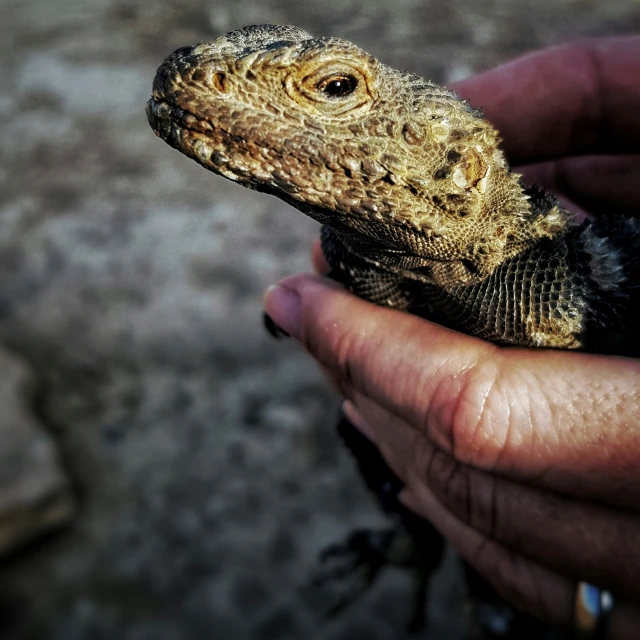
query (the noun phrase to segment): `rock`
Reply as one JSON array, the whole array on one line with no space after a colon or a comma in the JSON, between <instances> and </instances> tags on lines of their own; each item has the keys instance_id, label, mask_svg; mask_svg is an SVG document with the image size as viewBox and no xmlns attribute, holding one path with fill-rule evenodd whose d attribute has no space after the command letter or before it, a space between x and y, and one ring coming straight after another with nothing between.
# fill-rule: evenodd
<instances>
[{"instance_id":1,"label":"rock","mask_svg":"<svg viewBox=\"0 0 640 640\"><path fill-rule=\"evenodd\" d=\"M61 466L53 438L38 421L29 405L28 393L32 382L32 375L27 365L21 360L0 348L0 557L45 533L68 522L74 514L75 502L69 481Z\"/></svg>"}]
</instances>

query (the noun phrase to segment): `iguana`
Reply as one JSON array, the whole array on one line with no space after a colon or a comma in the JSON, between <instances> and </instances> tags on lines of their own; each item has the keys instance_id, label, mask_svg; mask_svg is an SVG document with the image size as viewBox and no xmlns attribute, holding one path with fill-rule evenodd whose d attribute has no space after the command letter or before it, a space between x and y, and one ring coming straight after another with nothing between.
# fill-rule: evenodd
<instances>
[{"instance_id":1,"label":"iguana","mask_svg":"<svg viewBox=\"0 0 640 640\"><path fill-rule=\"evenodd\" d=\"M388 67L348 41L332 38L315 38L297 27L263 25L242 28L208 43L178 49L159 67L146 111L155 134L208 169L252 189L275 195L321 223L322 248L333 276L354 293L372 302L404 310L498 344L586 350L640 356L639 332L632 330L633 312L638 305L640 266L640 222L616 217L578 223L550 194L522 184L520 176L510 171L499 145L498 133L481 114L453 92L417 76Z\"/></svg>"}]
</instances>

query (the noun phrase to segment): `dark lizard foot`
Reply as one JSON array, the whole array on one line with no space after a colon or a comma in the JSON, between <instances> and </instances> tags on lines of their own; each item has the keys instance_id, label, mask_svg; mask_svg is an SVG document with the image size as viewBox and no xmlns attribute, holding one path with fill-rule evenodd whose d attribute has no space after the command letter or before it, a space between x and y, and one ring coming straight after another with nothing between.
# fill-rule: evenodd
<instances>
[{"instance_id":1,"label":"dark lizard foot","mask_svg":"<svg viewBox=\"0 0 640 640\"><path fill-rule=\"evenodd\" d=\"M343 584L342 592L326 613L327 619L336 616L360 598L374 582L381 570L388 566L399 567L410 570L414 575L416 586L414 593L412 615L407 629L408 633L415 633L423 629L427 622L425 610L427 602L428 581L432 571L431 563L425 563L416 558L417 549L413 537L401 528L391 528L383 530L358 530L352 533L344 543L330 546L321 553L320 560L323 566L319 568L311 583L312 588Z\"/></svg>"},{"instance_id":2,"label":"dark lizard foot","mask_svg":"<svg viewBox=\"0 0 640 640\"><path fill-rule=\"evenodd\" d=\"M444 540L428 522L409 511L396 498L404 485L390 469L373 443L360 433L341 412L337 427L338 433L353 456L367 486L377 499L381 507L393 520L392 527L382 530L358 530L352 533L344 543L329 547L321 555L322 564L333 564L319 571L311 583L316 586L350 582L335 605L330 608L328 615L334 616L362 596L374 582L381 570L388 566L405 568L413 574L415 582L413 609L408 628L409 633L417 632L426 625L425 607L427 603L428 585L430 576L440 562L444 549Z\"/></svg>"},{"instance_id":3,"label":"dark lizard foot","mask_svg":"<svg viewBox=\"0 0 640 640\"><path fill-rule=\"evenodd\" d=\"M363 595L373 583L381 569L389 563L388 556L388 551L396 532L392 529L380 531L358 530L352 533L344 543L331 545L322 551L319 558L321 566L317 570L311 581L311 585L315 587L344 584L342 591L335 604L330 607L326 613L327 619L336 616Z\"/></svg>"}]
</instances>

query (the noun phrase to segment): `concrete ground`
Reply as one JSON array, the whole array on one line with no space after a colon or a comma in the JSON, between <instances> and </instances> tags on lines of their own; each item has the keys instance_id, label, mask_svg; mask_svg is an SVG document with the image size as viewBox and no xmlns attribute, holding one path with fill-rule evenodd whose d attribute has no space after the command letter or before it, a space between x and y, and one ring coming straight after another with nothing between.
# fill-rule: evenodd
<instances>
[{"instance_id":1,"label":"concrete ground","mask_svg":"<svg viewBox=\"0 0 640 640\"><path fill-rule=\"evenodd\" d=\"M383 522L331 428L338 400L314 366L293 344L273 341L261 327L261 292L280 277L308 269L310 241L318 234L316 225L273 198L250 192L209 174L153 136L143 111L156 67L170 51L251 23L292 23L318 34L349 38L387 63L447 83L537 48L586 36L629 33L640 28L640 5L634 0L484 0L325 0L321 2L226 0L1 0L0 187L0 344L27 364L34 382L30 408L55 442L79 505L72 523L60 531L5 558L0 565L0 637L15 640L315 639L390 639L400 637L408 616L411 584L407 576L390 571L363 599L337 619L325 624L319 614L331 594L304 589L318 551L355 528ZM431 608L432 626L424 638L462 638L465 627L454 560L439 577Z\"/></svg>"}]
</instances>

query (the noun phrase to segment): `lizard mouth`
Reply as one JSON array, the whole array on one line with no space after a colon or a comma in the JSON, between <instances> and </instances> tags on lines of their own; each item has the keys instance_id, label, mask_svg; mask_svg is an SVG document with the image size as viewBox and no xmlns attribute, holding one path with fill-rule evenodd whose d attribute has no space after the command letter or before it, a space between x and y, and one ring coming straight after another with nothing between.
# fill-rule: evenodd
<instances>
[{"instance_id":1,"label":"lizard mouth","mask_svg":"<svg viewBox=\"0 0 640 640\"><path fill-rule=\"evenodd\" d=\"M146 113L149 123L156 134L165 141L168 141L168 136L173 128L206 134L212 132L216 129L209 121L198 117L189 111L172 104L163 97L158 95L154 95L148 101L146 105Z\"/></svg>"},{"instance_id":2,"label":"lizard mouth","mask_svg":"<svg viewBox=\"0 0 640 640\"><path fill-rule=\"evenodd\" d=\"M214 126L209 120L198 117L193 113L174 104L162 94L155 92L146 104L147 118L155 134L168 144L194 160L206 168L235 182L246 182L252 171L241 162L230 163L228 148L232 146L232 138L236 144L242 139L219 126Z\"/></svg>"},{"instance_id":3,"label":"lizard mouth","mask_svg":"<svg viewBox=\"0 0 640 640\"><path fill-rule=\"evenodd\" d=\"M234 180L238 179L222 170L227 160L226 155L220 151L220 142L229 136L228 132L211 124L208 120L198 117L191 112L173 104L163 97L156 94L149 99L146 105L146 112L148 120L155 134L173 147L210 169Z\"/></svg>"}]
</instances>

